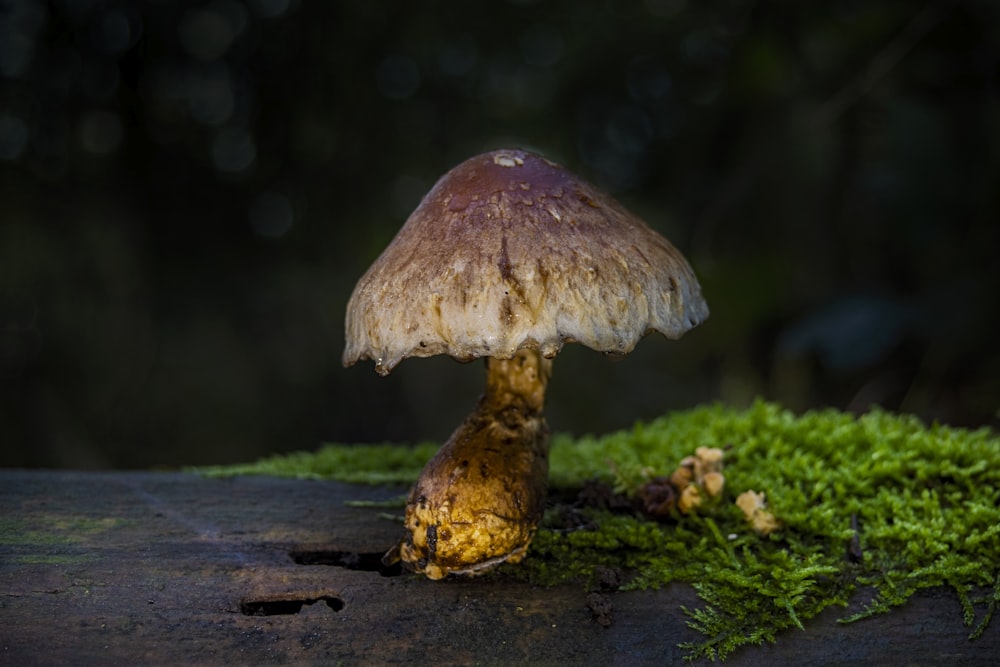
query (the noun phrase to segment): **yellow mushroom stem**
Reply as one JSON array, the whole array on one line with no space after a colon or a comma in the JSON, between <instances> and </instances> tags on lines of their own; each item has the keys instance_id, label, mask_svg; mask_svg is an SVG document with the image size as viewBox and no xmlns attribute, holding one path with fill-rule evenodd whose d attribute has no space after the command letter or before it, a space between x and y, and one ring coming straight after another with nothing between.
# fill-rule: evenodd
<instances>
[{"instance_id":1,"label":"yellow mushroom stem","mask_svg":"<svg viewBox=\"0 0 1000 667\"><path fill-rule=\"evenodd\" d=\"M547 484L549 432L542 414L546 386L551 372L551 360L543 358L536 350L520 350L509 360L487 358L486 391L473 412L426 465L408 497L405 520L406 536L385 557L390 561L398 557L411 568L435 580L451 574L478 574L506 561L517 562L523 558L542 515Z\"/></svg>"}]
</instances>

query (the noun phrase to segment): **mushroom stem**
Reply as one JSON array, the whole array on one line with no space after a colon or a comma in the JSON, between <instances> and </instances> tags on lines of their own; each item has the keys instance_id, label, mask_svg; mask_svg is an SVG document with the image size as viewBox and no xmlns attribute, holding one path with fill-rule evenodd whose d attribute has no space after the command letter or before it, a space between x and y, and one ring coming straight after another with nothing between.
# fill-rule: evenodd
<instances>
[{"instance_id":1,"label":"mushroom stem","mask_svg":"<svg viewBox=\"0 0 1000 667\"><path fill-rule=\"evenodd\" d=\"M542 516L547 481L549 434L542 412L546 387L551 371L551 360L543 358L536 350L522 349L510 360L488 358L486 391L472 412L424 468L407 501L405 524L408 534L386 557L391 560L398 556L409 566L435 580L452 573L478 574L505 561L517 562L523 557Z\"/></svg>"},{"instance_id":2,"label":"mushroom stem","mask_svg":"<svg viewBox=\"0 0 1000 667\"><path fill-rule=\"evenodd\" d=\"M476 411L499 413L510 410L526 415L540 415L543 409L546 387L551 374L552 361L541 356L537 350L523 349L517 352L513 358L507 360L490 357L486 358L487 372L486 391Z\"/></svg>"}]
</instances>

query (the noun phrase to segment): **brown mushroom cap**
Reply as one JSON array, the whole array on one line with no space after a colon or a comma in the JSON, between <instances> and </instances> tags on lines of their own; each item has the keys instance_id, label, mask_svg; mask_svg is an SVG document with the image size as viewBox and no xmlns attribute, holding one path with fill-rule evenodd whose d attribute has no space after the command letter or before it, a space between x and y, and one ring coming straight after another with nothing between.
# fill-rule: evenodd
<instances>
[{"instance_id":1,"label":"brown mushroom cap","mask_svg":"<svg viewBox=\"0 0 1000 667\"><path fill-rule=\"evenodd\" d=\"M650 330L676 339L709 316L692 268L677 249L613 199L544 157L519 150L499 150L470 158L441 177L355 288L347 307L345 366L366 358L375 360L378 373L385 375L404 357L446 354L463 361L485 356L508 359L520 348L537 348L544 357L553 358L566 342L579 342L601 352L625 354Z\"/></svg>"}]
</instances>

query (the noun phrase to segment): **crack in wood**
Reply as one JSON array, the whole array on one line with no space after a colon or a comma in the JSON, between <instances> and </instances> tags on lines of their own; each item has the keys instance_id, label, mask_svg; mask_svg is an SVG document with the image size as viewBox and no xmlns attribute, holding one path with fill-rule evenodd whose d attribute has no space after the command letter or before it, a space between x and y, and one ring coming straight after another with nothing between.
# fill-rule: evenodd
<instances>
[{"instance_id":1,"label":"crack in wood","mask_svg":"<svg viewBox=\"0 0 1000 667\"><path fill-rule=\"evenodd\" d=\"M389 565L383 564L383 553L345 551L321 549L293 549L288 553L294 563L301 565L320 565L340 567L350 570L376 572L382 576L387 577L399 576L402 572L402 568L399 562Z\"/></svg>"},{"instance_id":2,"label":"crack in wood","mask_svg":"<svg viewBox=\"0 0 1000 667\"><path fill-rule=\"evenodd\" d=\"M265 616L292 615L300 613L304 606L311 605L322 601L335 612L339 612L344 608L345 604L341 598L334 596L321 596L313 598L295 598L252 600L243 601L240 605L240 613L249 616Z\"/></svg>"}]
</instances>

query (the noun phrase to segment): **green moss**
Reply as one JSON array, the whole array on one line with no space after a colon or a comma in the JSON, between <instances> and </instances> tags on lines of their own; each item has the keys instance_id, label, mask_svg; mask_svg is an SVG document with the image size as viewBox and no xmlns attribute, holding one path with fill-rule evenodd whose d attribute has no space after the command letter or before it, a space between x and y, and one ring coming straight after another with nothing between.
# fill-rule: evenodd
<instances>
[{"instance_id":1,"label":"green moss","mask_svg":"<svg viewBox=\"0 0 1000 667\"><path fill-rule=\"evenodd\" d=\"M656 588L675 580L693 584L705 605L688 611L691 626L705 634L706 642L688 646L691 656L721 659L743 644L770 641L784 628L799 627L830 605L844 605L857 590L875 590L864 612L843 619L846 623L890 610L924 587L950 586L958 593L972 637L983 633L1000 601L1000 440L991 430L973 431L923 424L915 418L874 411L859 418L829 409L797 416L773 404L759 402L744 411L711 406L673 414L606 437L554 438L549 479L554 490L574 490L596 477L629 494L653 475L670 474L680 459L702 446L726 448L724 500L701 516L682 517L661 525L630 514L584 508L582 527L569 530L554 507L532 545L531 557L503 572L542 584L591 580L602 566L629 573L627 589ZM375 482L411 482L436 447L424 445L416 449L393 447L327 447L315 454L301 454L228 470ZM752 533L732 499L749 488L766 494L769 508L782 522L781 530L765 538ZM860 549L860 557L848 558L848 551Z\"/></svg>"},{"instance_id":2,"label":"green moss","mask_svg":"<svg viewBox=\"0 0 1000 667\"><path fill-rule=\"evenodd\" d=\"M327 445L315 452L300 452L266 458L254 463L196 468L195 472L212 477L229 477L239 475L266 475L304 479L326 479L352 483L371 484L409 484L416 479L425 463L439 447L440 443L423 443L416 446L394 445Z\"/></svg>"},{"instance_id":3,"label":"green moss","mask_svg":"<svg viewBox=\"0 0 1000 667\"><path fill-rule=\"evenodd\" d=\"M56 545L66 545L89 540L95 535L100 534L123 525L124 520L104 517L102 518L51 516L34 517L31 522L16 517L0 518L0 545L9 546L25 546L32 547Z\"/></svg>"}]
</instances>

